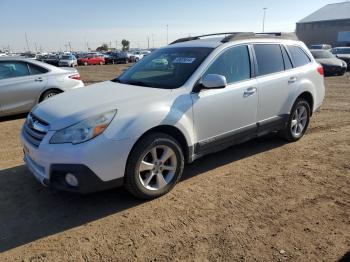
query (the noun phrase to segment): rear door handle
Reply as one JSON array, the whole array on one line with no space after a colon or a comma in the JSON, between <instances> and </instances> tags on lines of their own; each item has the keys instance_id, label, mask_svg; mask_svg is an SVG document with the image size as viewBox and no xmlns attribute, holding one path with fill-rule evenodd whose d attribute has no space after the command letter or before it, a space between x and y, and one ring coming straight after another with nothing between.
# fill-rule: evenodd
<instances>
[{"instance_id":1,"label":"rear door handle","mask_svg":"<svg viewBox=\"0 0 350 262\"><path fill-rule=\"evenodd\" d=\"M296 82L297 81L297 77L291 77L288 81L289 84L292 84Z\"/></svg>"},{"instance_id":2,"label":"rear door handle","mask_svg":"<svg viewBox=\"0 0 350 262\"><path fill-rule=\"evenodd\" d=\"M43 80L40 76L38 79L37 77L34 81L38 82L42 82Z\"/></svg>"},{"instance_id":3,"label":"rear door handle","mask_svg":"<svg viewBox=\"0 0 350 262\"><path fill-rule=\"evenodd\" d=\"M252 95L256 93L257 92L257 88L255 87L251 87L247 89L244 91L244 97L247 97Z\"/></svg>"}]
</instances>

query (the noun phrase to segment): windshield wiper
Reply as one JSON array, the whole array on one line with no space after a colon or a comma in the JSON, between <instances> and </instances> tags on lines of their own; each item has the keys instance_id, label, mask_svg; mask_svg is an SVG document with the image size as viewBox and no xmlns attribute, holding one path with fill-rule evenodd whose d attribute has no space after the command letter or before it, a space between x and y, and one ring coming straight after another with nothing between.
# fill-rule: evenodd
<instances>
[{"instance_id":1,"label":"windshield wiper","mask_svg":"<svg viewBox=\"0 0 350 262\"><path fill-rule=\"evenodd\" d=\"M134 85L138 86L151 87L150 85L144 82L140 81L131 81L129 82L125 82L124 84Z\"/></svg>"}]
</instances>

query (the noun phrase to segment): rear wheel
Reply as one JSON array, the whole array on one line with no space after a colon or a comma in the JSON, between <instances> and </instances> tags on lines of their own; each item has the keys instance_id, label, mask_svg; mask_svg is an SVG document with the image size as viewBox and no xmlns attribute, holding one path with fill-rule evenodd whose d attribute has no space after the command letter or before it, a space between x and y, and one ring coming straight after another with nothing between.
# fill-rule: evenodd
<instances>
[{"instance_id":1,"label":"rear wheel","mask_svg":"<svg viewBox=\"0 0 350 262\"><path fill-rule=\"evenodd\" d=\"M84 62L84 65L87 66L89 64L86 62Z\"/></svg>"},{"instance_id":2,"label":"rear wheel","mask_svg":"<svg viewBox=\"0 0 350 262\"><path fill-rule=\"evenodd\" d=\"M40 102L41 102L53 97L54 96L59 94L62 93L61 91L57 90L49 90L45 92L42 96L40 100Z\"/></svg>"},{"instance_id":3,"label":"rear wheel","mask_svg":"<svg viewBox=\"0 0 350 262\"><path fill-rule=\"evenodd\" d=\"M311 113L310 106L307 101L301 98L296 101L292 108L291 113L288 120L286 128L281 132L281 135L287 140L293 142L297 141L302 138L306 131L308 127Z\"/></svg>"},{"instance_id":4,"label":"rear wheel","mask_svg":"<svg viewBox=\"0 0 350 262\"><path fill-rule=\"evenodd\" d=\"M126 168L125 181L126 188L136 197L144 199L151 199L159 197L169 192L176 184L179 180L182 174L184 166L184 157L179 143L172 137L162 133L155 133L147 136L137 143L130 154Z\"/></svg>"},{"instance_id":5,"label":"rear wheel","mask_svg":"<svg viewBox=\"0 0 350 262\"><path fill-rule=\"evenodd\" d=\"M101 60L99 63L99 65L103 65L104 64Z\"/></svg>"}]
</instances>

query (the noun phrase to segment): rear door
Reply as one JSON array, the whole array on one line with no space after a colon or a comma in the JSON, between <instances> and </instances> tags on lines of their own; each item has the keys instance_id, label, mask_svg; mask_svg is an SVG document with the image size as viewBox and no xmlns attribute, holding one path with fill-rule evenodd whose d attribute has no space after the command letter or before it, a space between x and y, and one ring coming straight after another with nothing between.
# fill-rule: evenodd
<instances>
[{"instance_id":1,"label":"rear door","mask_svg":"<svg viewBox=\"0 0 350 262\"><path fill-rule=\"evenodd\" d=\"M47 78L45 75L46 69L37 66L33 64L20 61L0 61L0 99L1 115L28 112L36 103L41 90L46 86Z\"/></svg>"},{"instance_id":2,"label":"rear door","mask_svg":"<svg viewBox=\"0 0 350 262\"><path fill-rule=\"evenodd\" d=\"M280 127L284 122L290 109L286 101L287 101L290 90L295 86L298 79L298 74L293 68L289 57L284 47L279 44L264 43L262 44L254 44L254 48L257 68L257 78L259 89L258 122L260 133L267 132Z\"/></svg>"}]
</instances>

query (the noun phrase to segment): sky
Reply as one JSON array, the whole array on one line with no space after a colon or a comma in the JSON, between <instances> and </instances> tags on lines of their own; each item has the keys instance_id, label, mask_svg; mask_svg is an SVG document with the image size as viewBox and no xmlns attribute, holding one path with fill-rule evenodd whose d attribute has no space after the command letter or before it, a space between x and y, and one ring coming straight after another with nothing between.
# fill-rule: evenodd
<instances>
[{"instance_id":1,"label":"sky","mask_svg":"<svg viewBox=\"0 0 350 262\"><path fill-rule=\"evenodd\" d=\"M295 0L291 1L273 0L247 0L241 1L231 0L126 0L12 0L0 0L0 50L9 46L12 51L22 52L27 50L25 35L27 35L29 48L32 52L36 50L51 51L64 51L69 48L69 42L73 51L84 50L88 48L94 49L104 43L121 49L121 39L130 40L132 48L160 47L179 38L194 35L219 32L251 31L262 32L263 8L267 8L265 27L265 31L287 31L291 32L295 30L295 23L320 8L327 4L341 2L341 0Z\"/></svg>"}]
</instances>

